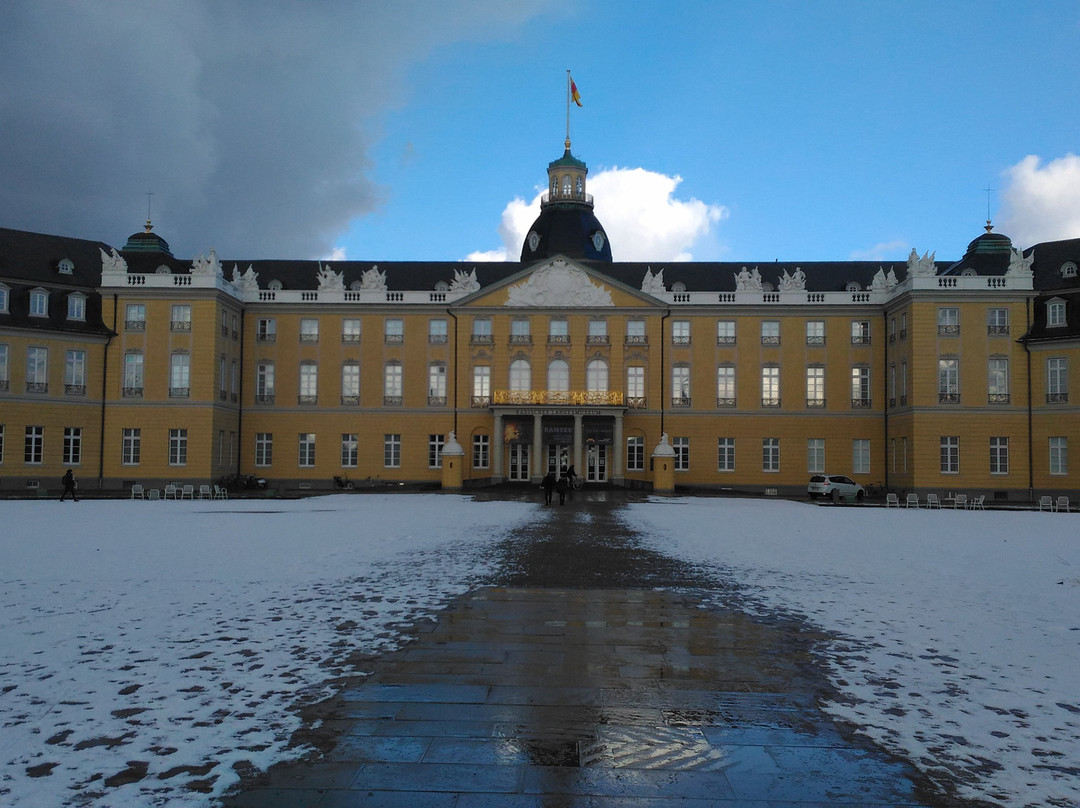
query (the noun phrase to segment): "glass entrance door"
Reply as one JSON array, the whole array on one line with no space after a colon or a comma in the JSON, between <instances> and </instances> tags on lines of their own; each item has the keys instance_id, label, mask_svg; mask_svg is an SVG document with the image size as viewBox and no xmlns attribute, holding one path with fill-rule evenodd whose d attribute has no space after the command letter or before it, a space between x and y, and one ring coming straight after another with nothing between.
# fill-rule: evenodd
<instances>
[{"instance_id":1,"label":"glass entrance door","mask_svg":"<svg viewBox=\"0 0 1080 808\"><path fill-rule=\"evenodd\" d=\"M508 479L511 481L530 481L529 464L529 446L526 444L516 444L510 444L509 461L509 472Z\"/></svg>"},{"instance_id":2,"label":"glass entrance door","mask_svg":"<svg viewBox=\"0 0 1080 808\"><path fill-rule=\"evenodd\" d=\"M605 482L607 479L607 460L608 448L607 444L595 444L588 447L586 453L586 480L589 482Z\"/></svg>"},{"instance_id":3,"label":"glass entrance door","mask_svg":"<svg viewBox=\"0 0 1080 808\"><path fill-rule=\"evenodd\" d=\"M566 467L570 464L571 448L569 445L552 443L547 445L546 456L546 466L545 473L550 472L559 475L562 468Z\"/></svg>"}]
</instances>

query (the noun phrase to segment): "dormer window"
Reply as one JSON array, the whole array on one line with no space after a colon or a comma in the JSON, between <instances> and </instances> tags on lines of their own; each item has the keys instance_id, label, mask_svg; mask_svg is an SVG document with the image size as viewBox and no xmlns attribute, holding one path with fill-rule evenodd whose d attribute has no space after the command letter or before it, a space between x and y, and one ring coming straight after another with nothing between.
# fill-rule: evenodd
<instances>
[{"instance_id":1,"label":"dormer window","mask_svg":"<svg viewBox=\"0 0 1080 808\"><path fill-rule=\"evenodd\" d=\"M445 280L441 280L436 282L435 287L435 291L440 292L445 292L449 290L449 285Z\"/></svg>"},{"instance_id":2,"label":"dormer window","mask_svg":"<svg viewBox=\"0 0 1080 808\"><path fill-rule=\"evenodd\" d=\"M172 274L171 270L168 266L163 264L158 266L155 271L155 274L160 275L168 275Z\"/></svg>"},{"instance_id":3,"label":"dormer window","mask_svg":"<svg viewBox=\"0 0 1080 808\"><path fill-rule=\"evenodd\" d=\"M10 291L9 287L1 283L0 284L0 314L5 314L9 313L9 303Z\"/></svg>"},{"instance_id":4,"label":"dormer window","mask_svg":"<svg viewBox=\"0 0 1080 808\"><path fill-rule=\"evenodd\" d=\"M1073 262L1067 262L1061 266L1061 278L1075 278L1077 275L1077 265Z\"/></svg>"},{"instance_id":5,"label":"dormer window","mask_svg":"<svg viewBox=\"0 0 1080 808\"><path fill-rule=\"evenodd\" d=\"M964 268L960 273L962 277L972 277L977 275L976 271L971 268Z\"/></svg>"},{"instance_id":6,"label":"dormer window","mask_svg":"<svg viewBox=\"0 0 1080 808\"><path fill-rule=\"evenodd\" d=\"M73 274L74 266L73 262L69 259L65 258L60 260L57 269L60 274L70 275Z\"/></svg>"},{"instance_id":7,"label":"dormer window","mask_svg":"<svg viewBox=\"0 0 1080 808\"><path fill-rule=\"evenodd\" d=\"M846 284L845 290L848 292L858 292L862 291L860 284L857 282L851 281Z\"/></svg>"},{"instance_id":8,"label":"dormer window","mask_svg":"<svg viewBox=\"0 0 1080 808\"><path fill-rule=\"evenodd\" d=\"M48 292L42 289L35 289L30 292L30 304L29 315L35 317L48 317Z\"/></svg>"},{"instance_id":9,"label":"dormer window","mask_svg":"<svg viewBox=\"0 0 1080 808\"><path fill-rule=\"evenodd\" d=\"M67 315L68 320L85 321L86 297L81 293L73 293L68 296Z\"/></svg>"},{"instance_id":10,"label":"dormer window","mask_svg":"<svg viewBox=\"0 0 1080 808\"><path fill-rule=\"evenodd\" d=\"M671 291L677 293L682 293L686 291L686 284L680 281L675 281L671 287Z\"/></svg>"},{"instance_id":11,"label":"dormer window","mask_svg":"<svg viewBox=\"0 0 1080 808\"><path fill-rule=\"evenodd\" d=\"M1047 327L1064 327L1066 324L1066 310L1065 301L1058 299L1047 302Z\"/></svg>"},{"instance_id":12,"label":"dormer window","mask_svg":"<svg viewBox=\"0 0 1080 808\"><path fill-rule=\"evenodd\" d=\"M267 286L267 289L273 291L279 291L283 289L283 285L280 281L275 279L270 281Z\"/></svg>"}]
</instances>

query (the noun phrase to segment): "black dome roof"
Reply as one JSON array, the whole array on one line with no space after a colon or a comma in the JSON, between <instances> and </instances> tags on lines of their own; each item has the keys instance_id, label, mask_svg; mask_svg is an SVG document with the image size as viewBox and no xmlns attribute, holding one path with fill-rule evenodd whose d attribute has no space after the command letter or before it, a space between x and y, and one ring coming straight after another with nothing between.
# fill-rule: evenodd
<instances>
[{"instance_id":1,"label":"black dome roof","mask_svg":"<svg viewBox=\"0 0 1080 808\"><path fill-rule=\"evenodd\" d=\"M591 205L571 204L549 204L543 207L539 217L535 220L523 245L520 260L526 262L541 260L560 254L570 258L611 262L612 256L606 233L594 214Z\"/></svg>"},{"instance_id":2,"label":"black dome roof","mask_svg":"<svg viewBox=\"0 0 1080 808\"><path fill-rule=\"evenodd\" d=\"M148 221L144 231L131 234L121 252L155 252L173 256L167 241L155 233L151 232L152 225Z\"/></svg>"}]
</instances>

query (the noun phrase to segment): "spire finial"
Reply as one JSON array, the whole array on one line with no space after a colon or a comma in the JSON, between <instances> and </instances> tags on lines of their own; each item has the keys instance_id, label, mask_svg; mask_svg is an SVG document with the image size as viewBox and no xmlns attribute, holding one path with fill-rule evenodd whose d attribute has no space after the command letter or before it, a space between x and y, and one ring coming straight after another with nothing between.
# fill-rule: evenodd
<instances>
[{"instance_id":1,"label":"spire finial","mask_svg":"<svg viewBox=\"0 0 1080 808\"><path fill-rule=\"evenodd\" d=\"M147 218L145 226L145 232L149 233L152 229L151 216L151 198L153 194L152 190L148 189L147 193L148 201L147 214Z\"/></svg>"},{"instance_id":2,"label":"spire finial","mask_svg":"<svg viewBox=\"0 0 1080 808\"><path fill-rule=\"evenodd\" d=\"M991 196L994 189L988 185L988 186L985 190L987 194L987 216L985 228L986 232L990 233L993 228L991 216Z\"/></svg>"}]
</instances>

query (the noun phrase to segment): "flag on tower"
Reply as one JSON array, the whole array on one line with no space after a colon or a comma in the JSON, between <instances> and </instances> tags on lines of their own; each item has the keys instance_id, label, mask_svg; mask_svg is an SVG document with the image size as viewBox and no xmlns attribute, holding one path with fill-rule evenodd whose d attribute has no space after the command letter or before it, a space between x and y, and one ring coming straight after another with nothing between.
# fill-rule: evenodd
<instances>
[{"instance_id":1,"label":"flag on tower","mask_svg":"<svg viewBox=\"0 0 1080 808\"><path fill-rule=\"evenodd\" d=\"M570 85L571 91L571 95L572 99L578 107L582 107L581 97L575 83L571 77Z\"/></svg>"}]
</instances>

